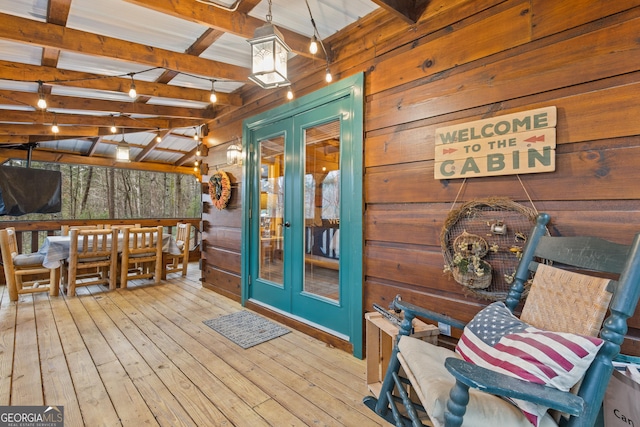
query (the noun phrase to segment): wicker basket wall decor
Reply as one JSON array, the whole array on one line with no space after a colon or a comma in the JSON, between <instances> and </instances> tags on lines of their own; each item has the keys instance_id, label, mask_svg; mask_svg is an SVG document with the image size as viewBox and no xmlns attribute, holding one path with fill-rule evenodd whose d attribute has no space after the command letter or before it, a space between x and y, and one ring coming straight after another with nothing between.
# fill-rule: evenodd
<instances>
[{"instance_id":1,"label":"wicker basket wall decor","mask_svg":"<svg viewBox=\"0 0 640 427\"><path fill-rule=\"evenodd\" d=\"M454 239L453 246L454 255L452 262L451 271L454 278L457 282L471 289L484 289L490 286L492 277L492 268L490 264L482 259L488 252L489 248L486 240L478 235L469 233L465 230Z\"/></svg>"},{"instance_id":2,"label":"wicker basket wall decor","mask_svg":"<svg viewBox=\"0 0 640 427\"><path fill-rule=\"evenodd\" d=\"M446 271L450 273L466 292L483 299L494 301L505 299L513 279L524 246L531 229L535 223L536 211L504 198L492 198L483 200L470 201L451 211L447 217L440 237ZM478 272L476 268L466 267L475 261L476 266L485 271ZM529 290L526 286L525 293Z\"/></svg>"}]
</instances>

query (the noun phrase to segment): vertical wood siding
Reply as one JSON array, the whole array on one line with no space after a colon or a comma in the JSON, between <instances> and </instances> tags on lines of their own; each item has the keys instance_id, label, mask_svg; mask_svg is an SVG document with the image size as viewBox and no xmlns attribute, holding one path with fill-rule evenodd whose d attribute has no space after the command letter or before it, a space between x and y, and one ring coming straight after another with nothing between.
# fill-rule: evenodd
<instances>
[{"instance_id":1,"label":"vertical wood siding","mask_svg":"<svg viewBox=\"0 0 640 427\"><path fill-rule=\"evenodd\" d=\"M554 105L558 110L556 172L520 176L537 209L551 214L550 233L561 235L591 234L628 244L640 229L640 70L640 1L554 0L433 1L418 24L411 26L378 10L330 39L334 59L330 67L339 79L361 71L366 71L364 217L364 300L367 311L375 303L384 305L400 292L404 299L467 320L488 302L464 294L461 286L444 275L439 236L445 218L459 194L457 203L500 195L529 206L526 193L515 176L473 178L463 183L462 179L434 180L434 140L435 128ZM239 299L240 203L235 185L242 181L239 168L232 173L236 195L227 211L205 213L207 246L203 254L206 262L205 285ZM283 93L255 89L244 94L245 107L231 118L222 119L216 132L225 135L239 134L241 120L285 102ZM289 70L298 96L321 87L322 73L296 65L295 57ZM626 354L640 355L640 315L631 318L629 336L622 349ZM225 145L211 153L210 164L220 163Z\"/></svg>"}]
</instances>

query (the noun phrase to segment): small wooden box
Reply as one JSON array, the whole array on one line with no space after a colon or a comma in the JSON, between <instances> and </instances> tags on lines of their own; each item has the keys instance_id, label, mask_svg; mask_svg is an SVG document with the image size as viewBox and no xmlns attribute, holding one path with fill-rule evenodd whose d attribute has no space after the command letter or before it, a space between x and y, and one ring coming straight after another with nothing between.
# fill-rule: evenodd
<instances>
[{"instance_id":1,"label":"small wooden box","mask_svg":"<svg viewBox=\"0 0 640 427\"><path fill-rule=\"evenodd\" d=\"M378 398L395 341L399 331L398 327L385 318L379 312L369 312L365 314L366 324L366 377L368 389ZM437 344L439 330L437 326L425 323L417 319L413 320L414 333L411 336L433 344Z\"/></svg>"}]
</instances>

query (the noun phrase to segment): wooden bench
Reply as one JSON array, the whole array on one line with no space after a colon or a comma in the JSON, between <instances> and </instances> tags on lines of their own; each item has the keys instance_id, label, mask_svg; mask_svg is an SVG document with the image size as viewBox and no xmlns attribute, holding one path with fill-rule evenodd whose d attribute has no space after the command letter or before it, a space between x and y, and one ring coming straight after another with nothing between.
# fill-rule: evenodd
<instances>
[{"instance_id":1,"label":"wooden bench","mask_svg":"<svg viewBox=\"0 0 640 427\"><path fill-rule=\"evenodd\" d=\"M319 256L310 254L306 254L305 257L305 263L328 269L339 270L339 259L333 259Z\"/></svg>"}]
</instances>

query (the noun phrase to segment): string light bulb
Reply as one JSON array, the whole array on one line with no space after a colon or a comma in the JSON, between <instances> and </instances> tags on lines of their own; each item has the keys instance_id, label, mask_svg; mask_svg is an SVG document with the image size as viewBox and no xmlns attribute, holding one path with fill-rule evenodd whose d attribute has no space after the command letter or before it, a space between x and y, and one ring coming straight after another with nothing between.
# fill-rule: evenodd
<instances>
[{"instance_id":1,"label":"string light bulb","mask_svg":"<svg viewBox=\"0 0 640 427\"><path fill-rule=\"evenodd\" d=\"M130 73L131 81L131 83L130 88L128 93L131 98L135 98L137 97L137 93L135 83L133 78L134 74L135 73Z\"/></svg>"},{"instance_id":2,"label":"string light bulb","mask_svg":"<svg viewBox=\"0 0 640 427\"><path fill-rule=\"evenodd\" d=\"M315 54L318 50L318 43L323 50L327 63L325 77L325 81L328 83L332 82L333 79L329 67L330 62L329 55L321 38L318 38L319 34L308 0L305 0L311 22L314 32L310 45L310 53Z\"/></svg>"},{"instance_id":3,"label":"string light bulb","mask_svg":"<svg viewBox=\"0 0 640 427\"><path fill-rule=\"evenodd\" d=\"M214 86L215 80L212 79L211 81L211 85L210 102L212 103L216 103L217 101L217 95Z\"/></svg>"},{"instance_id":4,"label":"string light bulb","mask_svg":"<svg viewBox=\"0 0 640 427\"><path fill-rule=\"evenodd\" d=\"M331 83L333 78L329 68L328 66L326 69L325 79L327 83Z\"/></svg>"},{"instance_id":5,"label":"string light bulb","mask_svg":"<svg viewBox=\"0 0 640 427\"><path fill-rule=\"evenodd\" d=\"M43 83L42 81L38 81L38 90L39 98L37 102L38 109L39 108L43 110L47 108L47 103L44 94L44 88Z\"/></svg>"},{"instance_id":6,"label":"string light bulb","mask_svg":"<svg viewBox=\"0 0 640 427\"><path fill-rule=\"evenodd\" d=\"M158 127L156 137L155 139L157 143L160 143L162 141L162 137L160 135L160 130Z\"/></svg>"},{"instance_id":7,"label":"string light bulb","mask_svg":"<svg viewBox=\"0 0 640 427\"><path fill-rule=\"evenodd\" d=\"M57 120L54 114L54 118L51 129L52 133L57 134L58 134L60 130L57 124Z\"/></svg>"},{"instance_id":8,"label":"string light bulb","mask_svg":"<svg viewBox=\"0 0 640 427\"><path fill-rule=\"evenodd\" d=\"M114 135L117 131L117 129L115 125L115 120L113 114L112 117L112 124L110 128L111 133L114 133Z\"/></svg>"},{"instance_id":9,"label":"string light bulb","mask_svg":"<svg viewBox=\"0 0 640 427\"><path fill-rule=\"evenodd\" d=\"M316 36L314 35L313 35L310 42L309 49L310 53L313 55L315 55L318 51L318 41Z\"/></svg>"},{"instance_id":10,"label":"string light bulb","mask_svg":"<svg viewBox=\"0 0 640 427\"><path fill-rule=\"evenodd\" d=\"M294 96L293 90L290 87L287 92L286 96L288 100L293 100Z\"/></svg>"},{"instance_id":11,"label":"string light bulb","mask_svg":"<svg viewBox=\"0 0 640 427\"><path fill-rule=\"evenodd\" d=\"M200 146L201 147L199 143L196 150L196 156L201 156L201 150Z\"/></svg>"}]
</instances>

